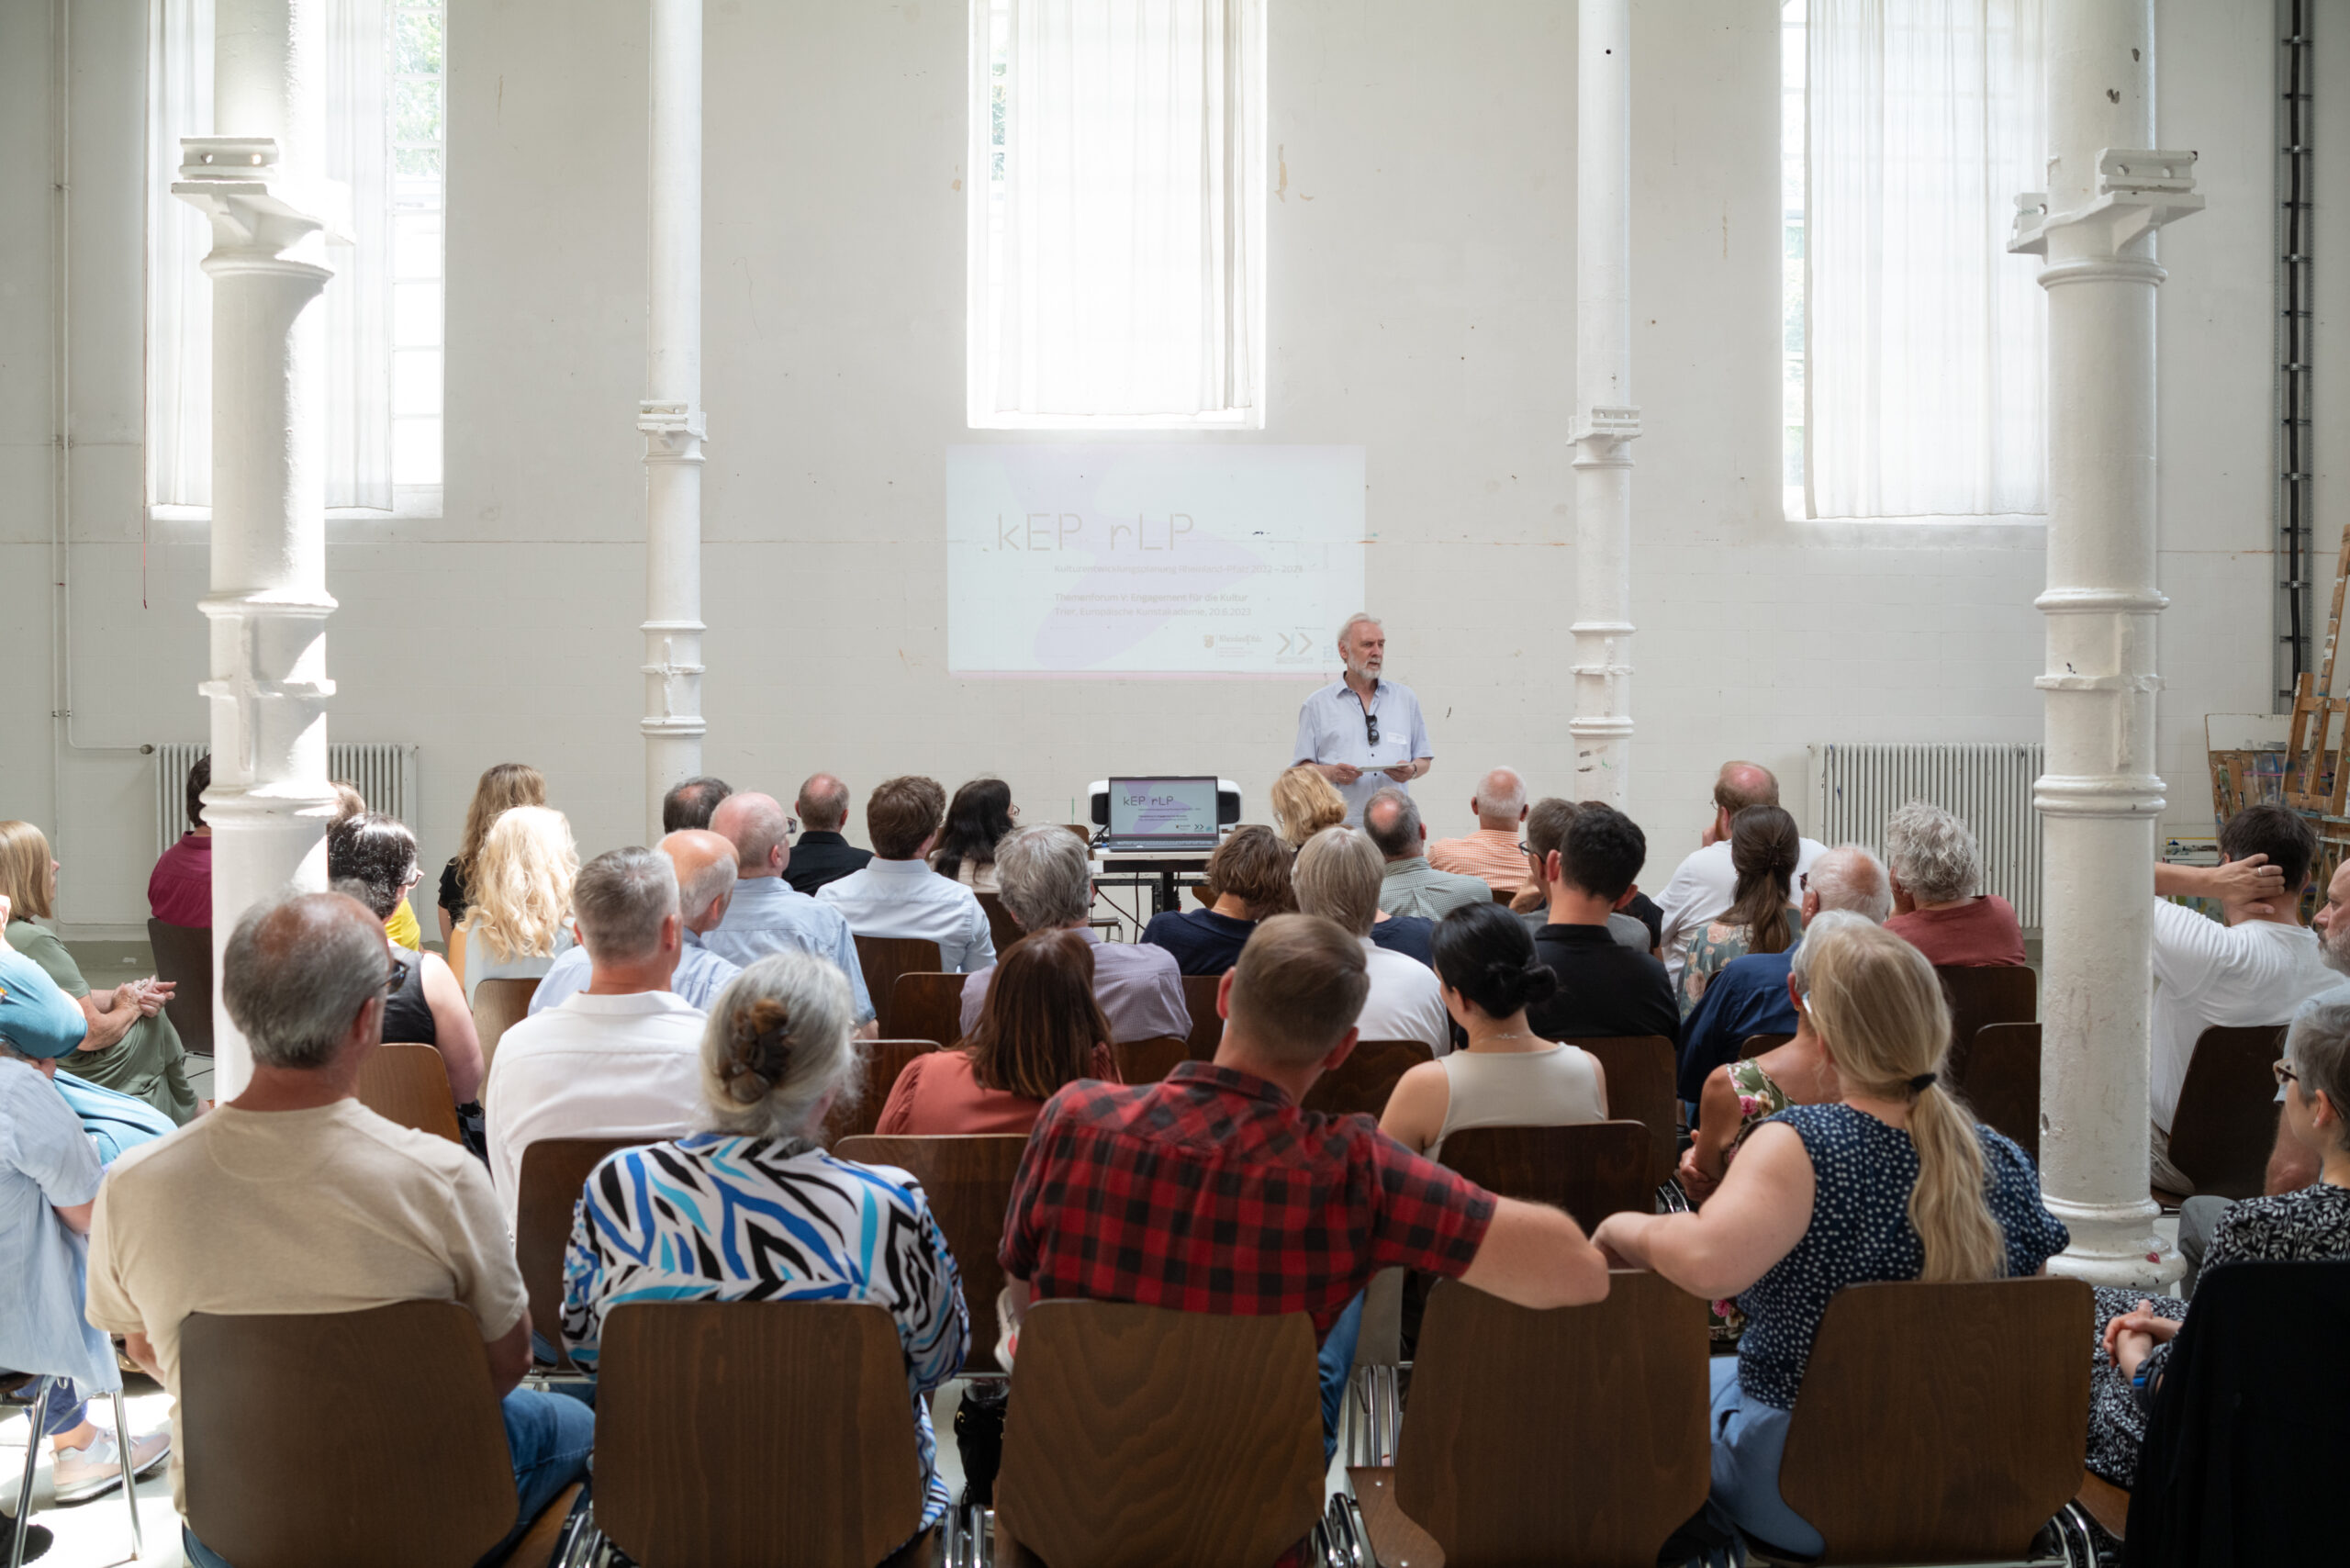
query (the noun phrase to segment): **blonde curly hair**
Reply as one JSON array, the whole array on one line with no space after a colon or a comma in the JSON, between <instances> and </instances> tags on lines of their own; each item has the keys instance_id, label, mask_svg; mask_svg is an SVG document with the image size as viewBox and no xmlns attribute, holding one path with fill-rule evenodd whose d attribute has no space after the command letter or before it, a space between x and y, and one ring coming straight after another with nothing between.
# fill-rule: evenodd
<instances>
[{"instance_id":1,"label":"blonde curly hair","mask_svg":"<svg viewBox=\"0 0 2350 1568\"><path fill-rule=\"evenodd\" d=\"M1324 829L1344 823L1348 814L1346 800L1312 763L1299 763L1277 777L1269 794L1270 805L1281 839L1292 852L1300 849Z\"/></svg>"},{"instance_id":2,"label":"blonde curly hair","mask_svg":"<svg viewBox=\"0 0 2350 1568\"><path fill-rule=\"evenodd\" d=\"M543 806L515 806L499 814L486 834L472 876L473 906L464 929L479 935L496 960L505 962L526 957L552 957L571 911L573 884L581 866L572 832L563 812Z\"/></svg>"}]
</instances>

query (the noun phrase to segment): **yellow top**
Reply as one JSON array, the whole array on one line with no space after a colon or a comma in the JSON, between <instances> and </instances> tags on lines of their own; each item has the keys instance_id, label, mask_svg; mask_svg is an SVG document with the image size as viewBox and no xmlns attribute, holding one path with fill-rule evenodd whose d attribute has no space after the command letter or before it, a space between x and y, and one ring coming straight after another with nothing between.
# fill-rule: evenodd
<instances>
[{"instance_id":1,"label":"yellow top","mask_svg":"<svg viewBox=\"0 0 2350 1568\"><path fill-rule=\"evenodd\" d=\"M407 900L403 900L385 923L386 933L392 942L414 951L420 951L420 926Z\"/></svg>"}]
</instances>

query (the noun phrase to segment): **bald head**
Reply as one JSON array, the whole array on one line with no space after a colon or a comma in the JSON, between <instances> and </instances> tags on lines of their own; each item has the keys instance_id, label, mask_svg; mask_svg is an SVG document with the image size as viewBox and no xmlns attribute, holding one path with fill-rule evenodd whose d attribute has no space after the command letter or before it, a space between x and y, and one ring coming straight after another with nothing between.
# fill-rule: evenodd
<instances>
[{"instance_id":1,"label":"bald head","mask_svg":"<svg viewBox=\"0 0 2350 1568\"><path fill-rule=\"evenodd\" d=\"M843 781L829 774L818 773L810 777L800 787L796 802L797 815L808 831L840 832L845 825L851 801L850 790Z\"/></svg>"},{"instance_id":2,"label":"bald head","mask_svg":"<svg viewBox=\"0 0 2350 1568\"><path fill-rule=\"evenodd\" d=\"M754 791L732 794L714 810L710 828L733 846L740 879L779 877L789 864L788 815L773 797Z\"/></svg>"},{"instance_id":3,"label":"bald head","mask_svg":"<svg viewBox=\"0 0 2350 1568\"><path fill-rule=\"evenodd\" d=\"M1380 790L1365 806L1362 817L1363 832L1387 860L1404 860L1424 854L1425 831L1416 805L1409 795L1392 787Z\"/></svg>"},{"instance_id":4,"label":"bald head","mask_svg":"<svg viewBox=\"0 0 2350 1568\"><path fill-rule=\"evenodd\" d=\"M1734 761L1724 764L1718 777L1713 795L1718 807L1734 816L1739 812L1751 805L1778 805L1780 801L1778 781L1769 769L1751 762Z\"/></svg>"},{"instance_id":5,"label":"bald head","mask_svg":"<svg viewBox=\"0 0 2350 1568\"><path fill-rule=\"evenodd\" d=\"M722 920L728 899L738 875L736 851L731 840L711 830L685 830L668 834L656 846L674 865L679 890L681 916L688 930L705 935Z\"/></svg>"},{"instance_id":6,"label":"bald head","mask_svg":"<svg viewBox=\"0 0 2350 1568\"><path fill-rule=\"evenodd\" d=\"M1512 832L1525 820L1528 807L1525 781L1513 768L1497 767L1483 777L1471 803L1481 828Z\"/></svg>"}]
</instances>

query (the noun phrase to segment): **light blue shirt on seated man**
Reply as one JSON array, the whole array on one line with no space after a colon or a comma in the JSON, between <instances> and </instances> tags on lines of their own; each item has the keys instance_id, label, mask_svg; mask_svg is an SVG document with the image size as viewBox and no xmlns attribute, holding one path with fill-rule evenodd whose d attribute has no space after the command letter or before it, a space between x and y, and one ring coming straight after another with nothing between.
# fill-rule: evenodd
<instances>
[{"instance_id":1,"label":"light blue shirt on seated man","mask_svg":"<svg viewBox=\"0 0 2350 1568\"><path fill-rule=\"evenodd\" d=\"M821 888L815 901L846 919L849 929L858 935L930 940L939 945L942 971L968 973L995 963L990 922L974 891L957 880L935 873L923 859L889 860L877 857L862 868ZM732 909L722 933L733 922Z\"/></svg>"},{"instance_id":2,"label":"light blue shirt on seated man","mask_svg":"<svg viewBox=\"0 0 2350 1568\"><path fill-rule=\"evenodd\" d=\"M877 1011L868 995L848 922L839 912L798 890L778 876L744 877L735 882L722 923L699 939L701 946L739 968L790 947L833 961L847 978L852 991L856 1022L860 1025L875 1020Z\"/></svg>"},{"instance_id":3,"label":"light blue shirt on seated man","mask_svg":"<svg viewBox=\"0 0 2350 1568\"><path fill-rule=\"evenodd\" d=\"M1409 790L1408 782L1391 778L1383 769L1434 755L1416 697L1407 686L1377 679L1370 709L1342 678L1315 691L1301 706L1292 763L1347 764L1364 770L1353 782L1335 785L1347 802L1348 824L1360 824L1363 807L1381 788ZM1371 742L1374 721L1379 740Z\"/></svg>"},{"instance_id":4,"label":"light blue shirt on seated man","mask_svg":"<svg viewBox=\"0 0 2350 1568\"><path fill-rule=\"evenodd\" d=\"M708 1013L727 982L741 971L742 966L709 949L701 934L684 928L680 956L669 989L690 1005ZM592 967L586 948L576 945L561 953L540 982L527 1011L532 1017L585 990L592 979Z\"/></svg>"}]
</instances>

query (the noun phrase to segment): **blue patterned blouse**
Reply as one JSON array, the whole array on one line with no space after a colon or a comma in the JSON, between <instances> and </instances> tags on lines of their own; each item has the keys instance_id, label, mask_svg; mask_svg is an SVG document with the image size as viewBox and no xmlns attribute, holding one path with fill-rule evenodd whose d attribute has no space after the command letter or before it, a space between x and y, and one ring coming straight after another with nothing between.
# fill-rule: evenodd
<instances>
[{"instance_id":1,"label":"blue patterned blouse","mask_svg":"<svg viewBox=\"0 0 2350 1568\"><path fill-rule=\"evenodd\" d=\"M1919 1170L1909 1134L1845 1104L1793 1106L1767 1119L1790 1125L1801 1137L1815 1172L1816 1190L1809 1226L1796 1247L1737 1299L1749 1320L1740 1345L1739 1384L1749 1397L1780 1409L1793 1410L1817 1330L1833 1294L1847 1284L1917 1279L1924 1268L1923 1243L1908 1219L1908 1204ZM2006 1237L2009 1277L2031 1276L2070 1242L2068 1233L2042 1204L2035 1167L2007 1137L1977 1125L1986 1164L1987 1207Z\"/></svg>"},{"instance_id":2,"label":"blue patterned blouse","mask_svg":"<svg viewBox=\"0 0 2350 1568\"><path fill-rule=\"evenodd\" d=\"M927 1396L959 1369L968 1348L968 1316L955 1263L918 1185L905 1171L849 1162L802 1144L705 1132L610 1155L591 1174L577 1209L565 1262L563 1333L574 1361L594 1370L605 1313L624 1303L676 1300L871 1302L890 1311L904 1346L925 1495L923 1528L942 1518L949 1499L936 1467L936 1445Z\"/></svg>"}]
</instances>

